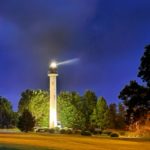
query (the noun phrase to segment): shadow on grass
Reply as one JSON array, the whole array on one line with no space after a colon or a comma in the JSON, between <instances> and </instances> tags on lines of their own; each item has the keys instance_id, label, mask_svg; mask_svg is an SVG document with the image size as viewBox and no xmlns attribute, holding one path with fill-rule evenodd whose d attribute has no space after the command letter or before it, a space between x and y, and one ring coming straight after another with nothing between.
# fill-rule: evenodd
<instances>
[{"instance_id":1,"label":"shadow on grass","mask_svg":"<svg viewBox=\"0 0 150 150\"><path fill-rule=\"evenodd\" d=\"M18 150L20 149L12 148L2 147L4 146L0 147L0 150Z\"/></svg>"},{"instance_id":2,"label":"shadow on grass","mask_svg":"<svg viewBox=\"0 0 150 150\"><path fill-rule=\"evenodd\" d=\"M0 144L0 150L53 150L55 149L51 149L44 147L38 147L30 146L22 145L18 145L8 144L10 145L6 144Z\"/></svg>"}]
</instances>

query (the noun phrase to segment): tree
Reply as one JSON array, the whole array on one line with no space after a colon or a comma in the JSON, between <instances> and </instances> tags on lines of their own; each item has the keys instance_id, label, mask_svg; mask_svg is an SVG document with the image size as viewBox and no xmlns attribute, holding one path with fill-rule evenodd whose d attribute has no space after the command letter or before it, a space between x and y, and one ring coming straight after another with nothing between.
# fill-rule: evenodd
<instances>
[{"instance_id":1,"label":"tree","mask_svg":"<svg viewBox=\"0 0 150 150\"><path fill-rule=\"evenodd\" d=\"M5 98L1 97L0 98L0 126L1 128L5 128L12 127L15 123L13 125L12 119L13 121L13 112L11 103Z\"/></svg>"},{"instance_id":2,"label":"tree","mask_svg":"<svg viewBox=\"0 0 150 150\"><path fill-rule=\"evenodd\" d=\"M47 91L41 90L28 90L24 91L21 95L21 98L19 102L18 111L20 115L25 111L23 110L29 110L35 118L36 122L36 126L44 127L48 127L48 123L49 109L49 95Z\"/></svg>"},{"instance_id":3,"label":"tree","mask_svg":"<svg viewBox=\"0 0 150 150\"><path fill-rule=\"evenodd\" d=\"M33 131L33 129L35 125L35 119L32 115L32 113L27 110L24 110L22 114L19 118L17 127L22 131L24 132Z\"/></svg>"},{"instance_id":4,"label":"tree","mask_svg":"<svg viewBox=\"0 0 150 150\"><path fill-rule=\"evenodd\" d=\"M124 129L126 125L125 120L125 113L126 115L125 106L124 108L123 104L119 103L118 108L118 112L116 118L116 123L115 128L118 129Z\"/></svg>"},{"instance_id":5,"label":"tree","mask_svg":"<svg viewBox=\"0 0 150 150\"><path fill-rule=\"evenodd\" d=\"M95 122L95 125L101 129L104 129L108 127L109 123L109 112L108 107L106 101L103 97L100 97L97 102L96 107L93 112L93 115L92 113L91 118L92 122Z\"/></svg>"},{"instance_id":6,"label":"tree","mask_svg":"<svg viewBox=\"0 0 150 150\"><path fill-rule=\"evenodd\" d=\"M81 103L81 99L79 95L77 93L73 92L69 93L70 92L61 92L58 97L58 120L60 120L62 125L65 127L77 129L81 129L82 128L84 124L84 120L82 112L80 110Z\"/></svg>"},{"instance_id":7,"label":"tree","mask_svg":"<svg viewBox=\"0 0 150 150\"><path fill-rule=\"evenodd\" d=\"M141 77L144 82L147 82L147 84L150 88L150 45L149 45L145 47L145 51L144 54L141 59L141 63L139 69L138 76Z\"/></svg>"},{"instance_id":8,"label":"tree","mask_svg":"<svg viewBox=\"0 0 150 150\"><path fill-rule=\"evenodd\" d=\"M124 101L123 102L127 109L126 110L126 120L128 124L133 123L139 120L141 116L144 116L150 109L150 89L139 85L136 81L130 81L130 84L125 86L121 92L120 93L119 98Z\"/></svg>"},{"instance_id":9,"label":"tree","mask_svg":"<svg viewBox=\"0 0 150 150\"><path fill-rule=\"evenodd\" d=\"M116 128L116 124L117 112L117 107L115 103L113 103L109 105L109 128L114 129Z\"/></svg>"},{"instance_id":10,"label":"tree","mask_svg":"<svg viewBox=\"0 0 150 150\"><path fill-rule=\"evenodd\" d=\"M97 99L97 98L94 92L90 91L86 91L83 96L82 99L82 108L81 108L83 115L84 113L85 123L85 127L86 129L90 129L91 125L90 119L94 109L96 107Z\"/></svg>"}]
</instances>

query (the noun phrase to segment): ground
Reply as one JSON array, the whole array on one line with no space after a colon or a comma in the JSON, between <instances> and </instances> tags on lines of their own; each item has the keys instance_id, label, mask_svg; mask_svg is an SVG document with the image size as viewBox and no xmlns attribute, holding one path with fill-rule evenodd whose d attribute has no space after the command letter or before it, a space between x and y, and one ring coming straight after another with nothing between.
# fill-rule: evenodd
<instances>
[{"instance_id":1,"label":"ground","mask_svg":"<svg viewBox=\"0 0 150 150\"><path fill-rule=\"evenodd\" d=\"M33 150L148 150L150 146L150 141L146 140L138 139L124 139L116 138L96 137L86 137L78 135L59 135L37 134L33 134L29 133L25 134L21 133L0 133L0 150L26 150L24 149Z\"/></svg>"}]
</instances>

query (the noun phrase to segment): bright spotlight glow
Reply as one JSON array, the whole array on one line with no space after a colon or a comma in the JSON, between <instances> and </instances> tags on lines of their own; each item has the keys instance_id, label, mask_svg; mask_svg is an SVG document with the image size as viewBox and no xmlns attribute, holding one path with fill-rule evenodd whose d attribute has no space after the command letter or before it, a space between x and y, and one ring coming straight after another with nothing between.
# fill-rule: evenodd
<instances>
[{"instance_id":1,"label":"bright spotlight glow","mask_svg":"<svg viewBox=\"0 0 150 150\"><path fill-rule=\"evenodd\" d=\"M68 64L75 63L79 61L79 58L74 58L72 59L61 62L60 62L56 65L64 65Z\"/></svg>"},{"instance_id":2,"label":"bright spotlight glow","mask_svg":"<svg viewBox=\"0 0 150 150\"><path fill-rule=\"evenodd\" d=\"M57 68L57 63L56 62L52 62L50 65L51 68Z\"/></svg>"},{"instance_id":3,"label":"bright spotlight glow","mask_svg":"<svg viewBox=\"0 0 150 150\"><path fill-rule=\"evenodd\" d=\"M81 60L78 58L72 58L74 59L70 59L62 62L57 62L56 64L56 61L52 61L49 66L51 68L57 68L57 66L70 64L79 62Z\"/></svg>"}]
</instances>

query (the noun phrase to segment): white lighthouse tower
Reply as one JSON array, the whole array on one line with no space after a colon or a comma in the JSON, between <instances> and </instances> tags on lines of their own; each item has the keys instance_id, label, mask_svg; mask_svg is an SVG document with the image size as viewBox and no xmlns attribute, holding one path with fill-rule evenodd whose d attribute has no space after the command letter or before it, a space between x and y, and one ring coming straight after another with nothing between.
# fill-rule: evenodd
<instances>
[{"instance_id":1,"label":"white lighthouse tower","mask_svg":"<svg viewBox=\"0 0 150 150\"><path fill-rule=\"evenodd\" d=\"M50 66L50 71L48 75L50 80L49 84L50 88L50 100L49 115L49 128L53 128L57 126L57 85L56 80L58 75L57 72L57 64L54 62L52 62Z\"/></svg>"}]
</instances>

